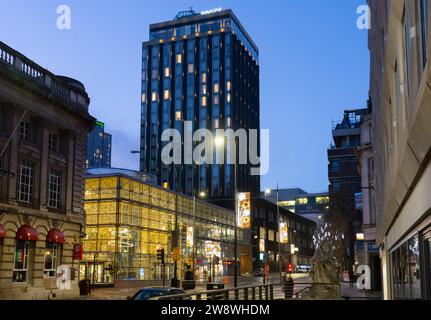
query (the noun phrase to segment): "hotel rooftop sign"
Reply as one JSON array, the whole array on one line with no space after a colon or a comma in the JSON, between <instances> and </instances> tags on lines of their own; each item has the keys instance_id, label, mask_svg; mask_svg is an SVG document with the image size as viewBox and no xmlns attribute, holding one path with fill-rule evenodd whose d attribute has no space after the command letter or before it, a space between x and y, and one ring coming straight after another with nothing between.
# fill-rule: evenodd
<instances>
[{"instance_id":1,"label":"hotel rooftop sign","mask_svg":"<svg viewBox=\"0 0 431 320\"><path fill-rule=\"evenodd\" d=\"M208 10L203 11L199 14L204 15L215 13L220 12L221 12L223 8L221 6L220 8L216 8Z\"/></svg>"},{"instance_id":2,"label":"hotel rooftop sign","mask_svg":"<svg viewBox=\"0 0 431 320\"><path fill-rule=\"evenodd\" d=\"M207 10L201 11L200 13L196 13L195 11L190 8L190 10L186 11L180 11L173 20L177 20L181 19L198 15L205 15L214 13L221 12L223 8L221 7L219 8L215 8Z\"/></svg>"}]
</instances>

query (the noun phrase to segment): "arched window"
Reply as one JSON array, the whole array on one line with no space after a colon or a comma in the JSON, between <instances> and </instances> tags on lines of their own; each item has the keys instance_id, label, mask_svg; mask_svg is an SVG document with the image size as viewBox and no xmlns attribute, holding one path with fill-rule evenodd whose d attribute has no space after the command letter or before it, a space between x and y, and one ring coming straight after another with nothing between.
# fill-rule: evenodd
<instances>
[{"instance_id":1,"label":"arched window","mask_svg":"<svg viewBox=\"0 0 431 320\"><path fill-rule=\"evenodd\" d=\"M51 229L48 233L46 239L46 247L44 255L44 277L56 277L56 271L59 265L60 265L62 249L65 242L64 234L60 231L56 229Z\"/></svg>"},{"instance_id":2,"label":"arched window","mask_svg":"<svg viewBox=\"0 0 431 320\"><path fill-rule=\"evenodd\" d=\"M12 281L19 283L26 283L31 281L31 278L34 261L35 243L38 239L38 233L35 229L28 225L22 225L18 230L16 234L16 244L14 262L13 274Z\"/></svg>"}]
</instances>

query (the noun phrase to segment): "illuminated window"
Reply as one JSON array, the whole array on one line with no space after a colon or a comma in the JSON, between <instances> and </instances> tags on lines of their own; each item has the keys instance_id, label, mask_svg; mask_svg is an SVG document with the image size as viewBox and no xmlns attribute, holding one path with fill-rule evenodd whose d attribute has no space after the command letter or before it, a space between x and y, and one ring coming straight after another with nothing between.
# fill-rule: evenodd
<instances>
[{"instance_id":1,"label":"illuminated window","mask_svg":"<svg viewBox=\"0 0 431 320\"><path fill-rule=\"evenodd\" d=\"M165 100L169 100L170 98L170 91L167 89L165 89L164 92L164 98Z\"/></svg>"},{"instance_id":2,"label":"illuminated window","mask_svg":"<svg viewBox=\"0 0 431 320\"><path fill-rule=\"evenodd\" d=\"M167 67L165 69L165 77L170 77L170 69L171 68Z\"/></svg>"},{"instance_id":3,"label":"illuminated window","mask_svg":"<svg viewBox=\"0 0 431 320\"><path fill-rule=\"evenodd\" d=\"M144 93L143 92L141 100L143 104L144 103L146 102L146 94Z\"/></svg>"},{"instance_id":4,"label":"illuminated window","mask_svg":"<svg viewBox=\"0 0 431 320\"><path fill-rule=\"evenodd\" d=\"M231 95L229 92L227 95L227 102L230 103L231 101Z\"/></svg>"},{"instance_id":5,"label":"illuminated window","mask_svg":"<svg viewBox=\"0 0 431 320\"><path fill-rule=\"evenodd\" d=\"M217 129L219 128L219 119L215 119L214 122L214 128Z\"/></svg>"},{"instance_id":6,"label":"illuminated window","mask_svg":"<svg viewBox=\"0 0 431 320\"><path fill-rule=\"evenodd\" d=\"M308 203L308 198L300 198L296 200L296 203L300 205L307 205Z\"/></svg>"},{"instance_id":7,"label":"illuminated window","mask_svg":"<svg viewBox=\"0 0 431 320\"><path fill-rule=\"evenodd\" d=\"M217 105L219 104L219 97L220 96L216 95L214 97L214 104Z\"/></svg>"},{"instance_id":8,"label":"illuminated window","mask_svg":"<svg viewBox=\"0 0 431 320\"><path fill-rule=\"evenodd\" d=\"M214 85L214 93L219 93L219 85L220 84L216 83Z\"/></svg>"},{"instance_id":9,"label":"illuminated window","mask_svg":"<svg viewBox=\"0 0 431 320\"><path fill-rule=\"evenodd\" d=\"M227 81L226 85L227 91L230 91L231 89L231 82L229 81Z\"/></svg>"},{"instance_id":10,"label":"illuminated window","mask_svg":"<svg viewBox=\"0 0 431 320\"><path fill-rule=\"evenodd\" d=\"M316 204L325 204L329 203L329 197L316 197Z\"/></svg>"},{"instance_id":11,"label":"illuminated window","mask_svg":"<svg viewBox=\"0 0 431 320\"><path fill-rule=\"evenodd\" d=\"M207 107L207 97L205 96L204 95L201 99L201 105L205 107L206 105Z\"/></svg>"},{"instance_id":12,"label":"illuminated window","mask_svg":"<svg viewBox=\"0 0 431 320\"><path fill-rule=\"evenodd\" d=\"M61 245L54 243L46 243L46 247L44 257L44 277L55 277L57 268L58 267L59 253Z\"/></svg>"},{"instance_id":13,"label":"illuminated window","mask_svg":"<svg viewBox=\"0 0 431 320\"><path fill-rule=\"evenodd\" d=\"M152 102L156 102L157 100L157 92L152 92Z\"/></svg>"},{"instance_id":14,"label":"illuminated window","mask_svg":"<svg viewBox=\"0 0 431 320\"><path fill-rule=\"evenodd\" d=\"M181 64L182 62L182 55L181 54L177 54L176 57L176 62L177 64Z\"/></svg>"},{"instance_id":15,"label":"illuminated window","mask_svg":"<svg viewBox=\"0 0 431 320\"><path fill-rule=\"evenodd\" d=\"M285 207L294 207L296 203L294 202L296 201L292 200L290 201L281 201L277 204L280 206Z\"/></svg>"},{"instance_id":16,"label":"illuminated window","mask_svg":"<svg viewBox=\"0 0 431 320\"><path fill-rule=\"evenodd\" d=\"M272 230L268 230L268 240L271 241L275 241L275 232Z\"/></svg>"},{"instance_id":17,"label":"illuminated window","mask_svg":"<svg viewBox=\"0 0 431 320\"><path fill-rule=\"evenodd\" d=\"M188 73L190 73L190 74L194 72L194 66L191 62L189 65L188 63Z\"/></svg>"},{"instance_id":18,"label":"illuminated window","mask_svg":"<svg viewBox=\"0 0 431 320\"><path fill-rule=\"evenodd\" d=\"M163 181L163 188L168 189L169 187L169 183L165 181L164 183Z\"/></svg>"},{"instance_id":19,"label":"illuminated window","mask_svg":"<svg viewBox=\"0 0 431 320\"><path fill-rule=\"evenodd\" d=\"M177 111L175 114L175 120L177 121L181 121L182 119L182 113L181 111Z\"/></svg>"},{"instance_id":20,"label":"illuminated window","mask_svg":"<svg viewBox=\"0 0 431 320\"><path fill-rule=\"evenodd\" d=\"M264 227L260 227L259 233L260 235L260 239L266 239L266 229Z\"/></svg>"},{"instance_id":21,"label":"illuminated window","mask_svg":"<svg viewBox=\"0 0 431 320\"><path fill-rule=\"evenodd\" d=\"M206 73L202 73L202 74L201 78L203 79L201 79L204 84L207 80L207 74Z\"/></svg>"},{"instance_id":22,"label":"illuminated window","mask_svg":"<svg viewBox=\"0 0 431 320\"><path fill-rule=\"evenodd\" d=\"M226 125L229 129L230 128L232 124L230 123L232 122L230 117L229 116L226 120Z\"/></svg>"},{"instance_id":23,"label":"illuminated window","mask_svg":"<svg viewBox=\"0 0 431 320\"><path fill-rule=\"evenodd\" d=\"M207 94L207 86L206 85L202 85L202 94L205 94L203 95Z\"/></svg>"}]
</instances>

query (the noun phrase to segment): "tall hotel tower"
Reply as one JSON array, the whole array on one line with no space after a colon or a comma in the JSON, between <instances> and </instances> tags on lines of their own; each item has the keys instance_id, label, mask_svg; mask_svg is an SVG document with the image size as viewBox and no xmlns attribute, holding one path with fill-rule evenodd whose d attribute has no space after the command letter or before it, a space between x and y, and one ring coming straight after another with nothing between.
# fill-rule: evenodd
<instances>
[{"instance_id":1,"label":"tall hotel tower","mask_svg":"<svg viewBox=\"0 0 431 320\"><path fill-rule=\"evenodd\" d=\"M166 129L176 129L182 134L182 156L184 161L184 121L192 122L192 131L199 129L207 129L215 133L216 129L256 129L260 131L258 49L237 18L231 10L214 9L199 14L192 10L179 13L172 21L150 25L150 36L148 42L143 43L141 133L141 150L140 165L141 171L157 175L159 185L178 192L190 195L201 195L210 200L223 202L234 197L234 165L230 164L215 165L207 164L178 164L166 165L161 161L162 149L168 142L161 142L161 134ZM237 165L237 187L239 192L251 192L258 195L260 190L260 177L249 175L252 164Z\"/></svg>"}]
</instances>

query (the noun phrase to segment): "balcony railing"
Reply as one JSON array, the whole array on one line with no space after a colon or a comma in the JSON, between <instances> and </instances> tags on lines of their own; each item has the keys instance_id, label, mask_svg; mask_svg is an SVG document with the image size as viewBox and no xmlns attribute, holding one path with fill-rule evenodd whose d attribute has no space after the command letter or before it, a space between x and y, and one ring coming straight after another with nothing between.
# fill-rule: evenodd
<instances>
[{"instance_id":1,"label":"balcony railing","mask_svg":"<svg viewBox=\"0 0 431 320\"><path fill-rule=\"evenodd\" d=\"M72 85L43 68L20 53L0 41L0 65L4 65L8 69L21 75L35 84L46 90L47 88L52 96L62 100L67 103L88 110L89 99L87 94L83 88L82 89L77 86Z\"/></svg>"}]
</instances>

